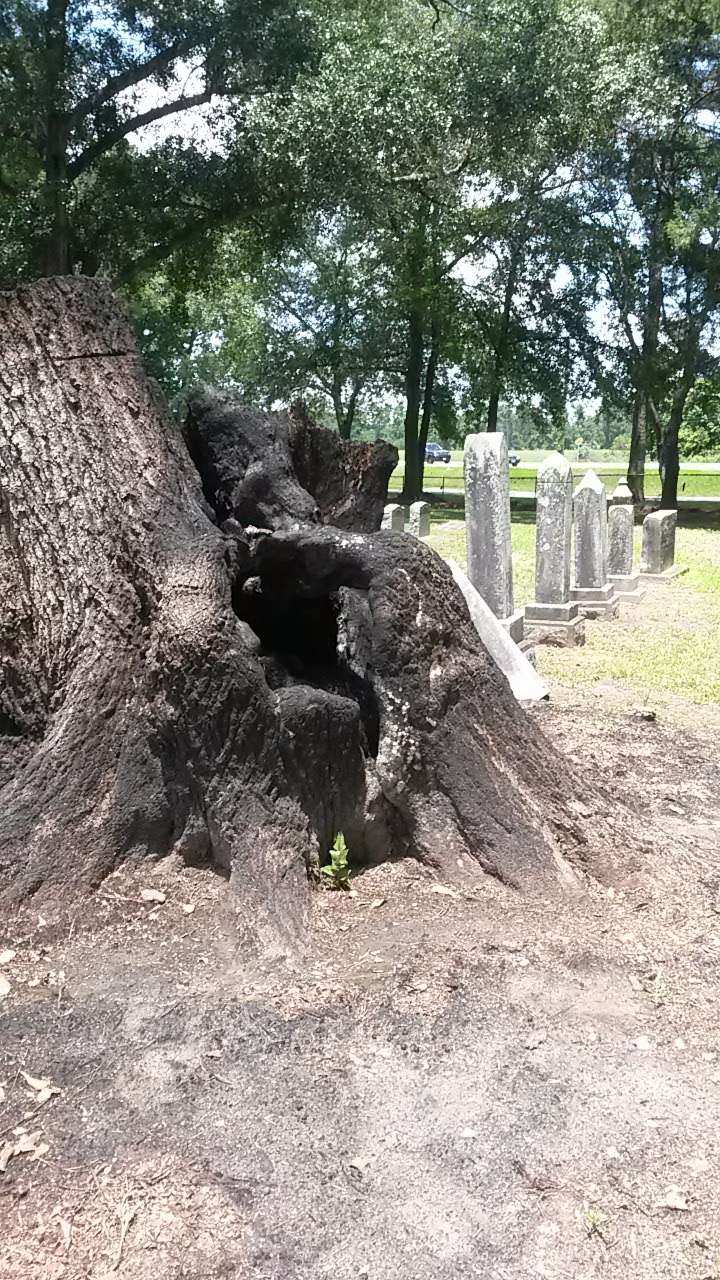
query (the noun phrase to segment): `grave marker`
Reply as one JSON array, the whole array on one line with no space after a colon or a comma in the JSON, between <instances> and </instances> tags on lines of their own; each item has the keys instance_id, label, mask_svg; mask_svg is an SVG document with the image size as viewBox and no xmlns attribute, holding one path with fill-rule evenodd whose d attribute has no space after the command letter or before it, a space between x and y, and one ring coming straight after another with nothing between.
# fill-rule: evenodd
<instances>
[{"instance_id":1,"label":"grave marker","mask_svg":"<svg viewBox=\"0 0 720 1280\"><path fill-rule=\"evenodd\" d=\"M507 447L502 432L470 434L465 440L464 461L468 578L517 643L523 638L523 610L514 611L513 602L509 470Z\"/></svg>"},{"instance_id":2,"label":"grave marker","mask_svg":"<svg viewBox=\"0 0 720 1280\"><path fill-rule=\"evenodd\" d=\"M608 579L608 551L607 510L605 488L595 473L589 470L575 491L573 502L575 526L575 584L570 594L587 618L611 619L617 616L619 607L614 588Z\"/></svg>"},{"instance_id":3,"label":"grave marker","mask_svg":"<svg viewBox=\"0 0 720 1280\"><path fill-rule=\"evenodd\" d=\"M564 456L555 451L544 461L538 470L536 489L536 572L535 601L527 606L525 612L526 633L536 642L554 643L569 647L585 644L585 625L577 603L572 602L570 583L573 500L571 468Z\"/></svg>"}]
</instances>

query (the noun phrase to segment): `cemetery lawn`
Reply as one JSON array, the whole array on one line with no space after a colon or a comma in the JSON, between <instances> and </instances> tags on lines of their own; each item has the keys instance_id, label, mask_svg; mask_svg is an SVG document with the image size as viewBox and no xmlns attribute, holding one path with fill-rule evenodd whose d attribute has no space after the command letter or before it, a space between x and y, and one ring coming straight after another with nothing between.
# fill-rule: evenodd
<instances>
[{"instance_id":1,"label":"cemetery lawn","mask_svg":"<svg viewBox=\"0 0 720 1280\"><path fill-rule=\"evenodd\" d=\"M628 709L639 706L650 707L676 724L693 724L701 707L703 721L720 724L720 530L682 527L677 532L676 563L688 566L688 572L665 587L649 587L643 601L634 607L623 606L620 619L611 624L600 622L587 623L587 645L574 651L539 646L537 652L538 669L548 681L553 699L567 705L590 699L599 709ZM532 515L519 513L512 518L513 560L516 604L522 605L533 599L534 582L535 528ZM465 562L465 532L458 520L435 518L429 542L440 554ZM636 528L635 562L639 564L641 528Z\"/></svg>"}]
</instances>

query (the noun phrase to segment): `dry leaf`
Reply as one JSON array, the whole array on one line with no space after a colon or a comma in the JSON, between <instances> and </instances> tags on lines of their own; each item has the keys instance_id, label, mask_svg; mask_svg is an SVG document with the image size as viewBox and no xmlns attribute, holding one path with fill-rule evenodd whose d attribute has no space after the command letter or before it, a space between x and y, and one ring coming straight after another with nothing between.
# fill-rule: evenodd
<instances>
[{"instance_id":1,"label":"dry leaf","mask_svg":"<svg viewBox=\"0 0 720 1280\"><path fill-rule=\"evenodd\" d=\"M60 1090L57 1088L49 1085L37 1094L35 1101L38 1107L44 1105L53 1096L60 1094Z\"/></svg>"},{"instance_id":2,"label":"dry leaf","mask_svg":"<svg viewBox=\"0 0 720 1280\"><path fill-rule=\"evenodd\" d=\"M21 1070L20 1073L30 1088L37 1091L42 1091L49 1088L51 1085L49 1078L36 1078L29 1075L25 1071Z\"/></svg>"},{"instance_id":3,"label":"dry leaf","mask_svg":"<svg viewBox=\"0 0 720 1280\"><path fill-rule=\"evenodd\" d=\"M59 1220L59 1225L61 1230L63 1243L66 1251L70 1249L72 1238L72 1225L70 1221L61 1217Z\"/></svg>"},{"instance_id":4,"label":"dry leaf","mask_svg":"<svg viewBox=\"0 0 720 1280\"><path fill-rule=\"evenodd\" d=\"M672 1186L667 1189L664 1197L660 1201L656 1202L655 1208L667 1208L678 1211L689 1211L689 1206L682 1189L676 1186Z\"/></svg>"},{"instance_id":5,"label":"dry leaf","mask_svg":"<svg viewBox=\"0 0 720 1280\"><path fill-rule=\"evenodd\" d=\"M182 912L188 915L194 913L195 909L195 904L190 903L182 904Z\"/></svg>"},{"instance_id":6,"label":"dry leaf","mask_svg":"<svg viewBox=\"0 0 720 1280\"><path fill-rule=\"evenodd\" d=\"M0 965L8 964L13 960L16 954L16 951L12 949L7 949L0 952Z\"/></svg>"},{"instance_id":7,"label":"dry leaf","mask_svg":"<svg viewBox=\"0 0 720 1280\"><path fill-rule=\"evenodd\" d=\"M370 909L376 909L380 907L386 903L386 898L376 898L371 901L370 905Z\"/></svg>"},{"instance_id":8,"label":"dry leaf","mask_svg":"<svg viewBox=\"0 0 720 1280\"><path fill-rule=\"evenodd\" d=\"M37 1160L44 1156L49 1150L49 1144L46 1142L42 1142L36 1146L30 1155L30 1160Z\"/></svg>"},{"instance_id":9,"label":"dry leaf","mask_svg":"<svg viewBox=\"0 0 720 1280\"><path fill-rule=\"evenodd\" d=\"M146 888L141 891L141 899L146 902L164 903L166 901L166 897L165 893L159 890L151 888Z\"/></svg>"},{"instance_id":10,"label":"dry leaf","mask_svg":"<svg viewBox=\"0 0 720 1280\"><path fill-rule=\"evenodd\" d=\"M32 1133L25 1133L21 1134L16 1143L14 1149L14 1155L28 1153L34 1150L37 1143L42 1134L42 1130L37 1130Z\"/></svg>"},{"instance_id":11,"label":"dry leaf","mask_svg":"<svg viewBox=\"0 0 720 1280\"><path fill-rule=\"evenodd\" d=\"M8 995L11 990L11 985L8 979L4 975L0 974L0 999Z\"/></svg>"},{"instance_id":12,"label":"dry leaf","mask_svg":"<svg viewBox=\"0 0 720 1280\"><path fill-rule=\"evenodd\" d=\"M438 884L431 887L430 892L441 895L449 896L455 898L459 898L460 894L455 890L448 886Z\"/></svg>"},{"instance_id":13,"label":"dry leaf","mask_svg":"<svg viewBox=\"0 0 720 1280\"><path fill-rule=\"evenodd\" d=\"M7 1142L0 1147L0 1173L4 1173L10 1160L14 1153L14 1145Z\"/></svg>"}]
</instances>

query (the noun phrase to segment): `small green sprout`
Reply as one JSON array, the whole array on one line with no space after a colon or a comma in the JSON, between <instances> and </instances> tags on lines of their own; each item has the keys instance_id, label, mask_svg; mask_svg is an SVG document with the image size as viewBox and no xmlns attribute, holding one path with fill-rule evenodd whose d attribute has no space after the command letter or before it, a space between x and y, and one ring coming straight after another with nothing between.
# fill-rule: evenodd
<instances>
[{"instance_id":1,"label":"small green sprout","mask_svg":"<svg viewBox=\"0 0 720 1280\"><path fill-rule=\"evenodd\" d=\"M330 862L320 868L321 874L328 878L329 886L335 889L348 889L350 881L350 868L348 858L348 850L343 833L338 833L329 852Z\"/></svg>"}]
</instances>

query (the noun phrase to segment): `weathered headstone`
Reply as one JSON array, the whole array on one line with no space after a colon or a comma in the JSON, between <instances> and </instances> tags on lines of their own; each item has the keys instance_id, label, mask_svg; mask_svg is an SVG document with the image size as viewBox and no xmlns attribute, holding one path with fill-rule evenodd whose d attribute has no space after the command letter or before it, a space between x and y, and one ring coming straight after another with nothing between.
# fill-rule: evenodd
<instances>
[{"instance_id":1,"label":"weathered headstone","mask_svg":"<svg viewBox=\"0 0 720 1280\"><path fill-rule=\"evenodd\" d=\"M615 591L608 579L608 551L607 510L605 488L593 471L589 470L575 491L573 502L575 527L575 583L570 595L588 618L610 619L617 616L619 605Z\"/></svg>"},{"instance_id":2,"label":"weathered headstone","mask_svg":"<svg viewBox=\"0 0 720 1280\"><path fill-rule=\"evenodd\" d=\"M626 483L620 482L611 495L608 513L608 545L609 579L614 587L619 600L628 603L637 603L643 598L645 593L640 587L639 573L633 573L634 506L631 492Z\"/></svg>"},{"instance_id":3,"label":"weathered headstone","mask_svg":"<svg viewBox=\"0 0 720 1280\"><path fill-rule=\"evenodd\" d=\"M409 512L409 532L420 539L429 536L430 532L430 521L431 507L428 502L418 501L410 505Z\"/></svg>"},{"instance_id":4,"label":"weathered headstone","mask_svg":"<svg viewBox=\"0 0 720 1280\"><path fill-rule=\"evenodd\" d=\"M523 638L523 610L513 611L513 598L509 471L507 447L503 433L494 432L473 434L466 437L464 454L465 502L468 578L517 643Z\"/></svg>"},{"instance_id":5,"label":"weathered headstone","mask_svg":"<svg viewBox=\"0 0 720 1280\"><path fill-rule=\"evenodd\" d=\"M560 453L552 453L538 469L536 491L536 572L535 601L525 608L525 632L537 643L552 643L570 647L585 643L585 625L577 604L571 601L570 590L573 484L572 472L569 463Z\"/></svg>"},{"instance_id":6,"label":"weathered headstone","mask_svg":"<svg viewBox=\"0 0 720 1280\"><path fill-rule=\"evenodd\" d=\"M394 531L404 531L405 521L405 512L403 507L398 504L389 504L385 506L381 526L382 529L390 529Z\"/></svg>"},{"instance_id":7,"label":"weathered headstone","mask_svg":"<svg viewBox=\"0 0 720 1280\"><path fill-rule=\"evenodd\" d=\"M677 511L672 509L651 512L644 520L640 571L644 581L667 581L684 572L683 568L674 564L675 542L677 519Z\"/></svg>"}]
</instances>

